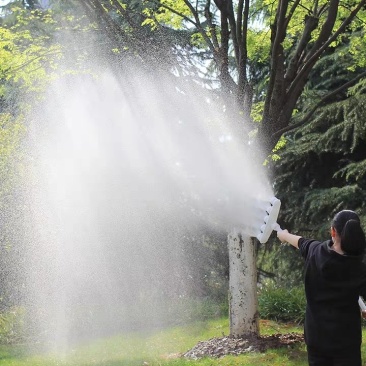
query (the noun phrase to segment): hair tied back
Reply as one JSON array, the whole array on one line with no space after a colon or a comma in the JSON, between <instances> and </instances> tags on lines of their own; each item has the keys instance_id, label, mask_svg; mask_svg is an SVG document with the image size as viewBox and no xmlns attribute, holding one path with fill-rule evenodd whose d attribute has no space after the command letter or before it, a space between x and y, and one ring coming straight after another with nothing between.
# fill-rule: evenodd
<instances>
[{"instance_id":1,"label":"hair tied back","mask_svg":"<svg viewBox=\"0 0 366 366\"><path fill-rule=\"evenodd\" d=\"M354 255L359 255L365 252L366 244L365 235L362 228L361 229L360 221L353 219L349 219L345 224L341 233L341 247L347 254Z\"/></svg>"}]
</instances>

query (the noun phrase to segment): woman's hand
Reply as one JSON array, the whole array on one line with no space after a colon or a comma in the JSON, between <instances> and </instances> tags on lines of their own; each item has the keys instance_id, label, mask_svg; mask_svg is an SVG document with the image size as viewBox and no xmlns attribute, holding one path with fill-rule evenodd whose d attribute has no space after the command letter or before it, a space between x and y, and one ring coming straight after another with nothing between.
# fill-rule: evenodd
<instances>
[{"instance_id":1,"label":"woman's hand","mask_svg":"<svg viewBox=\"0 0 366 366\"><path fill-rule=\"evenodd\" d=\"M301 237L302 236L295 235L288 232L288 230L284 229L286 230L281 230L277 232L277 236L282 243L285 242L289 243L290 244L296 248L298 248L298 242Z\"/></svg>"},{"instance_id":2,"label":"woman's hand","mask_svg":"<svg viewBox=\"0 0 366 366\"><path fill-rule=\"evenodd\" d=\"M280 230L277 232L277 236L278 238L282 243L286 241L287 233L288 235L288 230L286 229L284 230Z\"/></svg>"}]
</instances>

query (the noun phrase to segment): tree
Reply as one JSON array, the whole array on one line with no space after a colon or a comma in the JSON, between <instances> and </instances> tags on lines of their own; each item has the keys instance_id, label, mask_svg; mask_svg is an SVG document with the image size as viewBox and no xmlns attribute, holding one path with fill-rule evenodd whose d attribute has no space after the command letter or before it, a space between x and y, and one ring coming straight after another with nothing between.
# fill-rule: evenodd
<instances>
[{"instance_id":1,"label":"tree","mask_svg":"<svg viewBox=\"0 0 366 366\"><path fill-rule=\"evenodd\" d=\"M365 224L365 166L366 152L364 147L366 138L364 118L365 108L365 81L363 80L354 86L343 99L334 101L320 108L316 116L305 126L292 133L276 167L276 188L283 196L287 207L282 213L282 219L295 229L309 236L328 237L329 223L336 212L342 209L352 209L360 213L361 221ZM288 172L296 168L296 178ZM291 200L286 201L286 196L291 197ZM301 210L295 209L301 205ZM304 228L303 222L308 223Z\"/></svg>"},{"instance_id":2,"label":"tree","mask_svg":"<svg viewBox=\"0 0 366 366\"><path fill-rule=\"evenodd\" d=\"M261 0L251 3L247 0L220 0L192 1L150 0L143 2L114 0L110 1L80 0L81 4L90 16L101 25L113 46L137 54L143 63L149 64L163 58L170 60L183 50L185 55L194 50L196 61L200 56L213 61L210 77L218 76L221 85L218 91L226 107L226 112L240 133L245 123L251 123L256 133L256 141L260 142L264 159L270 154L283 134L308 123L316 110L328 100L347 89L365 76L362 72L350 82L345 80L309 103L309 99L304 103L306 88L311 87L308 82L312 70L334 46L340 43L348 45L353 30L363 29L364 8L366 0L356 1L349 0L297 1L280 0L275 3ZM237 335L258 330L240 328L231 332ZM151 40L153 52L146 52L146 36ZM146 25L150 25L154 38L147 30ZM241 242L240 236L232 236L236 242ZM255 294L254 286L249 283L248 288ZM304 110L306 104L307 114L296 112ZM254 263L254 255L248 262Z\"/></svg>"},{"instance_id":3,"label":"tree","mask_svg":"<svg viewBox=\"0 0 366 366\"><path fill-rule=\"evenodd\" d=\"M248 138L242 133L245 123L249 123L256 132L256 138L263 146L263 159L271 154L281 135L307 124L321 105L335 98L364 77L364 73L358 73L350 82L346 77L307 98L308 90L315 90L309 79L313 70L339 43L348 49L361 47L352 37L352 31L362 31L365 1L333 0L313 2L297 0L291 3L287 0L280 0L276 3L260 0L252 3L248 1L216 0L196 1L182 0L178 1L164 0L129 1L75 0L70 5L80 6L104 33L96 36L104 41L104 49L115 68L123 66L126 59L136 60L147 69L154 68L168 71L179 56L181 69L188 74L201 59L207 70L205 82L218 78L221 86L215 90L220 97L218 103L225 104L225 110L243 138ZM22 76L25 83L33 66L39 61L49 59L49 47L43 54L34 49L36 56L22 61L19 65L22 70L29 70ZM239 248L243 248L242 243L250 240L232 232L229 243L236 251L234 243L240 243ZM239 328L231 333L239 335L249 332L257 333L257 329ZM40 2L24 0L23 5L29 9L35 9ZM5 77L9 82L16 81L9 70L3 69ZM247 286L255 299L255 287L251 281ZM347 58L344 68L354 64L354 57ZM249 315L252 319L248 324L255 324L256 310ZM253 264L255 259L254 254L243 258ZM20 52L19 56L29 56L33 53ZM241 252L235 257L241 259L245 253ZM26 46L31 47L31 36ZM61 2L55 2L59 6L66 6ZM17 71L10 63L10 70ZM4 66L8 62L4 56ZM247 243L253 247L255 242ZM5 56L8 49L4 46Z\"/></svg>"},{"instance_id":4,"label":"tree","mask_svg":"<svg viewBox=\"0 0 366 366\"><path fill-rule=\"evenodd\" d=\"M25 168L31 164L24 148L24 139L27 133L28 125L25 116L40 99L47 84L55 75L49 70L54 70L62 54L60 46L51 42L49 36L44 33L40 36L39 25L46 27L53 23L50 13L43 13L35 11L27 11L10 3L7 10L1 19L0 32L0 174L0 203L1 213L0 217L1 229L0 245L1 255L1 269L0 273L1 291L0 309L4 310L10 306L17 305L24 299L24 285L27 268L24 246L24 234L26 225L24 215L25 211L30 208L24 204L23 196L25 192L24 180L27 173Z\"/></svg>"},{"instance_id":5,"label":"tree","mask_svg":"<svg viewBox=\"0 0 366 366\"><path fill-rule=\"evenodd\" d=\"M354 32L348 43L340 43L328 50L311 72L307 86L301 98L297 119L303 119L311 112L314 101L318 100L322 104L305 125L287 133L285 146L277 151L280 158L274 163L274 187L284 205L279 218L285 227L307 237L328 238L330 222L336 212L342 209L353 209L360 215L361 221L365 224L364 191L365 182L364 171L365 152L363 147L365 139L363 121L365 97L364 79L360 80L356 85L348 89L342 88L345 83L354 84L354 80L359 80L364 71L364 53L358 42L360 31ZM269 257L264 251L260 262L266 269L279 275L276 281L290 287L301 280L303 263L301 259L291 250L269 246ZM285 260L286 265L279 272L277 265ZM337 91L328 95L329 90ZM327 98L321 99L328 94Z\"/></svg>"},{"instance_id":6,"label":"tree","mask_svg":"<svg viewBox=\"0 0 366 366\"><path fill-rule=\"evenodd\" d=\"M191 13L193 18L189 18L180 11L172 10L172 5L167 2L162 2L162 8L179 14L194 26L212 53L212 58L215 62L224 92L234 97L240 111L245 104L246 109L245 118L250 119L252 105L253 85L251 85L250 52L250 18L262 5L265 12L264 17L271 30L270 39L263 37L264 31L257 31L264 40L264 44L269 48L270 58L266 60L268 64L269 76L262 95L257 93L254 100L259 103L253 107L263 106L259 118L261 123L258 128L258 139L264 143L265 155L269 154L282 134L306 123L319 106L344 90L365 75L360 73L350 84L347 79L335 87L327 90L326 94L311 106L308 114L302 119L298 119L294 111L301 106L301 97L313 68L334 42L341 39L342 43L347 43L347 39L350 35L349 30L362 27L362 23L355 18L357 13L362 13L363 2L352 4L348 2L331 1L314 4L298 1L291 4L287 1L278 1L276 12L271 13L265 2L258 2L251 8L249 2L239 1L236 14L232 1L214 1L220 15L220 20L215 23L213 7L210 2L201 3L201 8L193 6L191 2L183 1ZM236 335L254 330L249 327L239 327L235 329L232 324L231 333ZM237 78L233 79L230 67L236 70ZM236 309L240 308L243 301L239 296ZM251 311L249 316L255 321L255 313ZM232 45L233 53L231 56L229 45ZM228 246L235 249L235 243ZM237 235L235 241L241 240ZM248 288L253 287L249 282ZM248 314L241 315L248 318Z\"/></svg>"}]
</instances>

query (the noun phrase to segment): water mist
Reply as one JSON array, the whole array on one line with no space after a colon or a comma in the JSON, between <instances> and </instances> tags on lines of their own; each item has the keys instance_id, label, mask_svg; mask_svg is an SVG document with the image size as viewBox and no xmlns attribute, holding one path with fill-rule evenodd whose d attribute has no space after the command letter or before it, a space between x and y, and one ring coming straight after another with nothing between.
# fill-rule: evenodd
<instances>
[{"instance_id":1,"label":"water mist","mask_svg":"<svg viewBox=\"0 0 366 366\"><path fill-rule=\"evenodd\" d=\"M263 216L261 204L273 195L264 175L262 166L236 128L232 127L213 98L189 88L177 79L154 78L135 70L127 76L115 78L112 73L104 72L97 76L65 76L53 83L42 106L32 121L30 132L32 159L29 208L32 213L32 243L30 247L29 292L30 303L37 311L38 331L59 348L86 334L98 336L109 333L162 324L165 314L156 310L177 298L182 298L189 295L185 242L201 228L218 232L228 232L235 227L248 235L255 235Z\"/></svg>"}]
</instances>

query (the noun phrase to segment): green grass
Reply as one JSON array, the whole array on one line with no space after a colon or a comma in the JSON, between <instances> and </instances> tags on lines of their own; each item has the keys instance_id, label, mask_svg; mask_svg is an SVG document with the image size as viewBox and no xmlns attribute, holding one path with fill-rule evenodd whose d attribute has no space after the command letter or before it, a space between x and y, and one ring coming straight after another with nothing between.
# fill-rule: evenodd
<instances>
[{"instance_id":1,"label":"green grass","mask_svg":"<svg viewBox=\"0 0 366 366\"><path fill-rule=\"evenodd\" d=\"M220 337L228 334L228 319L221 319L196 323L192 325L147 333L134 333L106 338L81 345L62 354L50 353L29 354L23 346L0 346L0 366L91 366L95 365L102 366L241 366L290 366L294 365L298 366L307 365L306 351L304 344L289 348L284 348L268 351L264 353L253 353L237 356L228 356L218 359L207 358L195 361L183 359L178 355L193 347L198 341L205 340L215 337ZM297 332L303 332L301 327L285 324L280 324L270 321L261 321L261 334L267 334ZM366 343L363 347L363 356L366 364ZM366 331L364 331L364 338L366 341Z\"/></svg>"}]
</instances>

